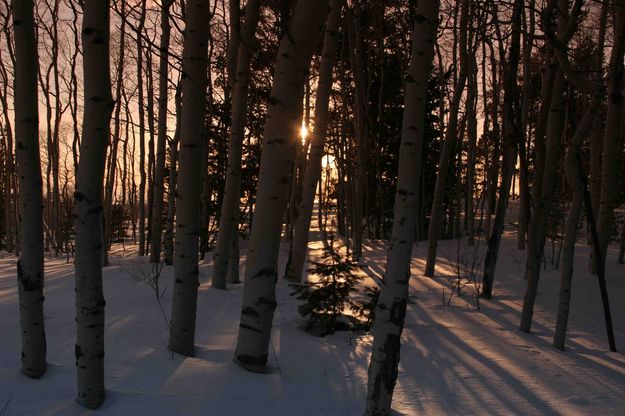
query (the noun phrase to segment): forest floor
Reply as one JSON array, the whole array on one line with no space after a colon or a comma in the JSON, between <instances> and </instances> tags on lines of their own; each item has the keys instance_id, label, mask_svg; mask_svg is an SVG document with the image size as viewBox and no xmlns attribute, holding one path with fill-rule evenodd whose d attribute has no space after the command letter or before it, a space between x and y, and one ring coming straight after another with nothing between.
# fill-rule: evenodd
<instances>
[{"instance_id":1,"label":"forest floor","mask_svg":"<svg viewBox=\"0 0 625 416\"><path fill-rule=\"evenodd\" d=\"M397 415L432 414L602 415L625 414L625 354L608 352L597 279L588 273L588 247L580 242L577 251L567 349L564 353L551 348L560 272L550 267L542 274L532 336L517 331L525 283L523 276L525 253L516 249L515 234L505 235L498 265L494 300L481 300L480 310L475 309L474 286L468 285L446 305L454 280L453 264L459 252L465 259L474 258L472 249L453 241L440 242L437 278L422 278L426 246L422 242L414 251L411 290L403 339L399 374L393 407ZM104 269L106 308L106 375L107 399L98 415L299 415L361 415L363 411L371 336L342 332L320 339L298 329L297 303L285 281L279 279L268 374L250 374L232 362L237 335L242 284L225 291L210 289L211 260L201 261L197 319L196 352L195 358L172 357L166 348L168 329L152 289L132 278L147 267L147 259L138 259L133 248L117 249L111 256L111 266ZM75 336L73 265L64 258L46 258L45 310L49 368L41 380L30 380L19 373L20 342L15 270L16 258L5 253L0 256L0 416L35 415L76 415L91 414L75 403L74 340ZM615 265L616 249L614 245L608 256L608 287L610 292L617 345L625 352L625 266ZM372 280L380 279L384 272L386 248L382 242L366 242L362 270ZM172 291L167 289L161 301L168 317ZM170 290L173 267L164 269L162 281ZM475 257L482 262L485 243L481 242ZM313 242L312 256L319 254L320 242ZM283 265L286 252L280 256Z\"/></svg>"}]
</instances>

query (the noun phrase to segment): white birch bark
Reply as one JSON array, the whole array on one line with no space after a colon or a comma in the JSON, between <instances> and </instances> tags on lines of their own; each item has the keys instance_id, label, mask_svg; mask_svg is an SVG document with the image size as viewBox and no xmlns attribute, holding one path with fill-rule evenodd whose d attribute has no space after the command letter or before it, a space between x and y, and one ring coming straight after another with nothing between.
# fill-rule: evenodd
<instances>
[{"instance_id":1,"label":"white birch bark","mask_svg":"<svg viewBox=\"0 0 625 416\"><path fill-rule=\"evenodd\" d=\"M534 207L528 235L526 276L527 282L522 311L520 330L529 333L531 329L534 305L538 290L538 284L546 234L547 220L552 204L552 196L555 183L557 164L552 161L558 161L561 150L564 104L564 79L563 72L556 58L553 56L550 70L555 74L550 89L545 91L551 95L549 110L547 118L544 153L537 153L537 169L534 183L533 200ZM557 4L558 16L558 35L562 38L567 30L569 7L567 0L558 0ZM545 156L538 161L538 156Z\"/></svg>"},{"instance_id":2,"label":"white birch bark","mask_svg":"<svg viewBox=\"0 0 625 416\"><path fill-rule=\"evenodd\" d=\"M230 262L235 261L237 265L230 265L238 269L238 253L232 253L235 246L233 240L238 239L238 227L241 186L241 166L242 150L244 135L250 74L250 61L255 49L255 35L257 24L259 18L260 0L249 0L246 9L246 15L238 50L237 65L232 102L232 122L229 141L227 173L221 210L220 222L217 240L217 245L213 259L213 268L212 287L225 290ZM238 279L238 274L234 274L230 271L231 281Z\"/></svg>"},{"instance_id":3,"label":"white birch bark","mask_svg":"<svg viewBox=\"0 0 625 416\"><path fill-rule=\"evenodd\" d=\"M381 290L372 331L374 339L368 378L366 415L390 415L393 391L396 381L400 356L400 340L403 328L409 292L410 265L418 205L418 178L414 173L420 168L424 136L424 126L428 79L431 71L438 23L439 0L421 0L416 17L412 40L412 55L406 78L402 132L400 148L397 190L395 195L393 229L387 257L387 267Z\"/></svg>"},{"instance_id":4,"label":"white birch bark","mask_svg":"<svg viewBox=\"0 0 625 416\"><path fill-rule=\"evenodd\" d=\"M183 50L182 77L182 110L179 158L178 185L176 192L176 227L174 249L174 278L169 347L173 352L193 357L198 285L198 250L200 230L201 158L202 143L205 139L205 123L209 24L209 0L189 0L186 4L186 24Z\"/></svg>"},{"instance_id":5,"label":"white birch bark","mask_svg":"<svg viewBox=\"0 0 625 416\"><path fill-rule=\"evenodd\" d=\"M274 80L265 123L257 197L246 268L239 334L234 358L241 366L250 371L263 371L267 361L273 314L276 307L275 288L277 277L277 266L282 224L288 196L295 144L300 127L297 123L299 116L298 111L304 92L304 86L311 58L328 11L328 0L299 0L296 5L286 34L282 37L276 60Z\"/></svg>"},{"instance_id":6,"label":"white birch bark","mask_svg":"<svg viewBox=\"0 0 625 416\"><path fill-rule=\"evenodd\" d=\"M32 378L40 378L46 372L46 345L43 310L44 299L43 292L44 281L42 183L39 147L39 127L37 78L38 58L32 0L12 0L13 27L15 43L14 99L15 111L15 131L17 143L16 156L19 192L18 196L19 212L19 258L17 264L17 269L22 351L21 360L22 364L21 372Z\"/></svg>"},{"instance_id":7,"label":"white birch bark","mask_svg":"<svg viewBox=\"0 0 625 416\"><path fill-rule=\"evenodd\" d=\"M337 56L338 44L340 39L339 24L344 0L331 0L331 9L326 23L323 49L319 72L319 78L315 102L315 124L310 136L311 143L310 153L305 172L302 189L302 195L297 212L285 275L285 279L296 282L301 281L305 262L315 194L321 174L323 156L329 116L328 111L330 94L332 90L332 77L334 64Z\"/></svg>"},{"instance_id":8,"label":"white birch bark","mask_svg":"<svg viewBox=\"0 0 625 416\"><path fill-rule=\"evenodd\" d=\"M77 337L75 349L78 389L77 401L86 408L97 409L105 399L104 380L104 321L105 304L102 282L102 198L107 146L110 138L110 119L114 104L111 94L109 46L109 1L95 0L85 0L82 33L84 80L84 106L83 129L76 183L74 217L76 247L75 268Z\"/></svg>"},{"instance_id":9,"label":"white birch bark","mask_svg":"<svg viewBox=\"0 0 625 416\"><path fill-rule=\"evenodd\" d=\"M560 269L560 284L558 308L556 326L553 339L553 346L563 351L565 342L570 307L573 271L573 264L579 219L582 211L584 200L584 185L580 179L578 161L584 138L589 134L593 125L593 121L599 109L603 95L603 90L596 93L577 128L568 147L565 162L565 170L566 178L571 194L571 203L566 217Z\"/></svg>"}]
</instances>

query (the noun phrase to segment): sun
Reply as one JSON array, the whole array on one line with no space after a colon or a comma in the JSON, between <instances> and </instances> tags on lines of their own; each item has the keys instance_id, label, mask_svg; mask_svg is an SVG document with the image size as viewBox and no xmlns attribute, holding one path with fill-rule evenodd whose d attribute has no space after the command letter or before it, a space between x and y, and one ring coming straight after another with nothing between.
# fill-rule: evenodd
<instances>
[{"instance_id":1,"label":"sun","mask_svg":"<svg viewBox=\"0 0 625 416\"><path fill-rule=\"evenodd\" d=\"M309 133L308 129L304 121L302 121L302 125L300 131L300 133L302 144L305 144L306 142L307 137Z\"/></svg>"}]
</instances>

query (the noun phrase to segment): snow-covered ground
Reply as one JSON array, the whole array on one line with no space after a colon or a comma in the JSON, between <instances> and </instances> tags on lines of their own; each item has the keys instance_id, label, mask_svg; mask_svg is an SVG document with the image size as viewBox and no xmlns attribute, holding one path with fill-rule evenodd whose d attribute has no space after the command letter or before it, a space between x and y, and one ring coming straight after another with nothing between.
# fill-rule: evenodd
<instances>
[{"instance_id":1,"label":"snow-covered ground","mask_svg":"<svg viewBox=\"0 0 625 416\"><path fill-rule=\"evenodd\" d=\"M425 243L414 250L411 296L404 333L399 377L393 407L398 415L495 414L625 415L625 355L608 352L597 280L587 272L587 246L578 245L567 352L560 352L551 347L559 280L558 270L543 272L532 336L517 331L524 288L523 271L525 254L516 249L514 235L505 237L497 271L494 300L482 300L479 313L474 306L473 287L465 286L462 297L453 299L449 306L443 305L443 292L449 296L452 270L445 257L456 257L456 241L441 242L436 279L421 277L425 255ZM224 292L210 289L211 261L202 262L197 321L196 358L172 357L166 349L167 327L151 289L130 276L146 262L137 260L132 250L117 250L111 257L111 266L104 271L106 305L106 402L97 414L108 415L362 415L371 337L340 333L320 339L298 330L297 303L285 281L279 281L269 374L249 374L232 362L238 326L241 285ZM20 346L14 257L5 254L0 257L0 415L74 415L91 414L75 403L73 265L58 257L46 260L46 299L45 308L49 369L41 380L30 380L19 373ZM614 250L608 257L608 282L618 346L625 352L625 266L616 266ZM363 271L375 280L382 276L385 262L385 245L370 241L366 245ZM167 290L162 301L168 315L171 299ZM164 270L164 282L171 282L172 266Z\"/></svg>"}]
</instances>

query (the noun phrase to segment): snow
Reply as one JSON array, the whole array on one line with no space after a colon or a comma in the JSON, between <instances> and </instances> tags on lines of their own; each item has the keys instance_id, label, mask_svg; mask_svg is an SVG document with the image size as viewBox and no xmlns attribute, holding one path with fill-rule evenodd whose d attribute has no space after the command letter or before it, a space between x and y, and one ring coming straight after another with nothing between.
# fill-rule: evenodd
<instances>
[{"instance_id":1,"label":"snow","mask_svg":"<svg viewBox=\"0 0 625 416\"><path fill-rule=\"evenodd\" d=\"M495 284L495 299L481 301L481 311L476 311L472 286L465 286L462 297L454 297L449 306L443 305L443 285L449 297L452 270L444 255L455 257L456 241L441 241L436 278L422 278L426 247L423 243L414 250L410 302L408 306L399 374L393 405L396 415L495 414L530 414L593 415L625 414L625 355L608 352L597 280L587 272L588 247L580 243L577 252L569 330L566 353L551 348L559 281L558 269L542 273L532 336L517 331L524 290L524 252L516 250L514 234L504 236ZM211 261L201 261L195 358L172 357L166 348L168 330L152 290L130 276L148 260L137 258L132 248L117 248L110 258L111 266L104 269L106 308L106 401L97 415L362 415L371 337L342 333L318 339L298 329L297 302L286 282L279 280L268 375L247 373L232 362L237 334L242 285L223 291L210 289ZM29 415L81 415L92 414L75 403L73 265L64 258L46 258L46 300L45 307L49 369L41 380L30 380L19 372L20 347L15 269L16 258L5 253L0 258L0 413L4 416ZM608 256L608 280L617 345L625 350L625 266L615 265L615 246ZM369 241L365 245L363 271L375 281L383 275L386 248L382 242ZM170 286L173 267L166 268L162 279ZM168 289L162 301L168 316L171 300Z\"/></svg>"}]
</instances>

